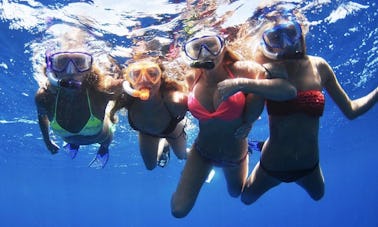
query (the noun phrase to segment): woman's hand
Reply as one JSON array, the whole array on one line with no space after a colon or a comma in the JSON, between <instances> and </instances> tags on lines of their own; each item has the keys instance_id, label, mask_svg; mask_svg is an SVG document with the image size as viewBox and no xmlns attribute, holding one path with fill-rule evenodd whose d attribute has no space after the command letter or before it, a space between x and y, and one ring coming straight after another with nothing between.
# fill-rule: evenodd
<instances>
[{"instance_id":1,"label":"woman's hand","mask_svg":"<svg viewBox=\"0 0 378 227\"><path fill-rule=\"evenodd\" d=\"M46 142L46 146L47 148L51 153L52 154L57 154L59 149L61 148L54 142L50 140L47 144Z\"/></svg>"},{"instance_id":2,"label":"woman's hand","mask_svg":"<svg viewBox=\"0 0 378 227\"><path fill-rule=\"evenodd\" d=\"M241 88L239 85L239 79L227 79L220 82L216 85L220 96L223 101L226 100L231 96L241 90Z\"/></svg>"},{"instance_id":3,"label":"woman's hand","mask_svg":"<svg viewBox=\"0 0 378 227\"><path fill-rule=\"evenodd\" d=\"M240 139L248 138L247 137L252 127L252 124L248 123L245 123L239 127L234 134L235 138Z\"/></svg>"}]
</instances>

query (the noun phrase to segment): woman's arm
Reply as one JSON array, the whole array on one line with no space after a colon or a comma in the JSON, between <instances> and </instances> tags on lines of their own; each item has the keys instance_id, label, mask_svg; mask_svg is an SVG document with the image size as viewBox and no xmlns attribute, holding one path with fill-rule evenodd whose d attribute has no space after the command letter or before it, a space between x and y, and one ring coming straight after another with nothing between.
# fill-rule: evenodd
<instances>
[{"instance_id":1,"label":"woman's arm","mask_svg":"<svg viewBox=\"0 0 378 227\"><path fill-rule=\"evenodd\" d=\"M237 129L235 133L235 137L241 139L246 138L248 135L251 129L254 122L259 119L260 116L264 108L264 104L265 104L263 97L253 94L248 94L246 97L246 103L243 115L243 125Z\"/></svg>"},{"instance_id":2,"label":"woman's arm","mask_svg":"<svg viewBox=\"0 0 378 227\"><path fill-rule=\"evenodd\" d=\"M281 69L279 65L265 65L265 67L253 62L242 62L244 63L234 64L234 71L240 77L233 79L228 79L218 83L218 90L224 100L235 93L239 91L246 93L253 93L268 99L279 101L288 100L296 97L297 90L293 85L286 80L286 71L281 71L285 69Z\"/></svg>"},{"instance_id":3,"label":"woman's arm","mask_svg":"<svg viewBox=\"0 0 378 227\"><path fill-rule=\"evenodd\" d=\"M341 110L348 119L354 119L359 116L363 114L373 107L377 101L378 97L378 87L376 88L368 94L360 98L353 100L350 99L339 83L333 71L327 62L323 59L317 57L317 67L320 74L323 81L324 79L323 85L331 97Z\"/></svg>"},{"instance_id":4,"label":"woman's arm","mask_svg":"<svg viewBox=\"0 0 378 227\"><path fill-rule=\"evenodd\" d=\"M178 91L170 91L167 96L163 96L166 98L164 98L167 105L171 112L175 114L175 116L184 116L186 113L188 109L187 106L187 100L188 98L187 93Z\"/></svg>"},{"instance_id":5,"label":"woman's arm","mask_svg":"<svg viewBox=\"0 0 378 227\"><path fill-rule=\"evenodd\" d=\"M37 92L35 98L35 102L37 107L38 117L38 121L39 125L43 138L45 144L47 149L52 153L50 154L56 154L60 148L50 139L49 133L49 129L50 121L49 121L46 108L45 109L44 104L46 104L46 95L47 95L44 89L40 88Z\"/></svg>"}]
</instances>

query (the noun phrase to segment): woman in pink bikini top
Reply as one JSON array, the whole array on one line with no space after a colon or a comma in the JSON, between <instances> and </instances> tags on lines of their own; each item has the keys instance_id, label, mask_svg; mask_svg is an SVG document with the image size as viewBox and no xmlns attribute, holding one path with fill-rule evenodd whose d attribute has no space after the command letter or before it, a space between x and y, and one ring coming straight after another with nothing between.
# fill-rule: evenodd
<instances>
[{"instance_id":1,"label":"woman in pink bikini top","mask_svg":"<svg viewBox=\"0 0 378 227\"><path fill-rule=\"evenodd\" d=\"M193 116L198 119L199 132L190 151L176 191L172 198L172 214L176 217L183 217L187 215L194 205L197 196L206 178L214 166L222 167L226 180L229 194L233 197L239 196L248 174L248 154L246 137L250 130L253 122L259 117L264 105L264 94L273 99L277 97L288 99L294 97L296 90L284 80L277 79L276 83L271 83L270 79L266 79L266 70L260 65L251 61L240 61L236 55L226 47L224 39L216 33L198 33L184 45L184 51L193 69L192 75L187 78L191 92L188 97L188 109ZM241 76L258 80L261 85L257 95L238 92L223 100L217 90L217 84L222 81L239 77Z\"/></svg>"},{"instance_id":2,"label":"woman in pink bikini top","mask_svg":"<svg viewBox=\"0 0 378 227\"><path fill-rule=\"evenodd\" d=\"M194 94L193 90L189 93L188 100L188 108L192 115L200 121L206 121L212 119L220 119L226 121L230 121L241 117L245 108L246 98L245 94L241 92L238 92L234 94L227 99L221 102L216 109L212 112L208 111L196 98ZM225 68L228 73L229 78L234 78L234 76L229 68L225 66ZM199 74L195 79L193 86L195 86L202 74Z\"/></svg>"}]
</instances>

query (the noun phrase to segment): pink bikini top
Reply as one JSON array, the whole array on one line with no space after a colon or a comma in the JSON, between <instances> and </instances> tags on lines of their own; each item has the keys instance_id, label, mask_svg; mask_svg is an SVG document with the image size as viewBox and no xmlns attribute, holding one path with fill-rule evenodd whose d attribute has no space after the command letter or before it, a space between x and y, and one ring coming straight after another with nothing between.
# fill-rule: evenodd
<instances>
[{"instance_id":1,"label":"pink bikini top","mask_svg":"<svg viewBox=\"0 0 378 227\"><path fill-rule=\"evenodd\" d=\"M239 118L243 114L245 103L246 97L242 92L238 92L231 96L226 100L221 103L214 112L210 112L204 107L202 105L196 98L193 92L191 91L188 97L188 108L193 116L201 121L204 121L217 118L223 120L228 121L233 120ZM234 76L230 70L226 67L225 67L229 74L230 78L234 78ZM193 87L199 79L201 75L196 78L194 82Z\"/></svg>"}]
</instances>

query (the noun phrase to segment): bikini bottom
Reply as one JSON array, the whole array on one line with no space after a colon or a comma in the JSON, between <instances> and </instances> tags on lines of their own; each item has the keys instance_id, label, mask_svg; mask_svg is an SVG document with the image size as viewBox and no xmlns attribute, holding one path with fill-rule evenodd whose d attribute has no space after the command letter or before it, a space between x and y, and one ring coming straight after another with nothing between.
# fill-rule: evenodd
<instances>
[{"instance_id":1,"label":"bikini bottom","mask_svg":"<svg viewBox=\"0 0 378 227\"><path fill-rule=\"evenodd\" d=\"M208 162L217 167L238 167L247 157L248 159L248 152L245 152L245 154L240 160L236 161L221 160L212 158L207 156L207 154L203 153L197 144L195 144L195 149L202 158L203 158Z\"/></svg>"},{"instance_id":2,"label":"bikini bottom","mask_svg":"<svg viewBox=\"0 0 378 227\"><path fill-rule=\"evenodd\" d=\"M318 168L319 164L319 162L318 162L312 167L307 169L291 170L284 171L278 170L270 170L265 167L264 166L262 161L260 159L260 167L269 175L273 177L282 182L291 183L289 182L294 182L300 179L301 178L306 176L310 174Z\"/></svg>"}]
</instances>

